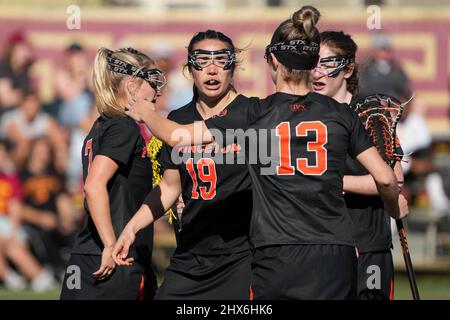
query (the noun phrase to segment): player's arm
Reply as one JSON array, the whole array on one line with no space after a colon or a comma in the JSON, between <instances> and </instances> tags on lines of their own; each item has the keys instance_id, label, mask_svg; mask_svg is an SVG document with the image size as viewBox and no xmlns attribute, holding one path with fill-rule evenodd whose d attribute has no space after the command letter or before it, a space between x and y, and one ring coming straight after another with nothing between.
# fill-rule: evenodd
<instances>
[{"instance_id":1,"label":"player's arm","mask_svg":"<svg viewBox=\"0 0 450 320\"><path fill-rule=\"evenodd\" d=\"M372 175L369 174L367 175L356 176L352 175L345 175L343 179L344 185L343 184L344 192L365 195L379 195L377 187ZM404 184L403 173L399 162L396 162L394 168L394 172L397 179L397 183L400 191Z\"/></svg>"},{"instance_id":2,"label":"player's arm","mask_svg":"<svg viewBox=\"0 0 450 320\"><path fill-rule=\"evenodd\" d=\"M379 194L374 178L370 175L356 176L352 176L350 175L344 176L344 192L370 196ZM404 183L404 178L403 173L400 162L397 162L394 167L394 173L396 177L399 190L401 193ZM402 217L406 217L409 213L409 208L408 203L404 195L400 193L399 197L399 201L400 213Z\"/></svg>"},{"instance_id":3,"label":"player's arm","mask_svg":"<svg viewBox=\"0 0 450 320\"><path fill-rule=\"evenodd\" d=\"M156 136L172 147L179 145L204 144L212 142L214 139L207 127L204 121L200 121L190 124L182 125L163 117L153 110L152 105L141 98L131 105L128 105L126 112L128 116L139 122L143 122L155 136Z\"/></svg>"},{"instance_id":4,"label":"player's arm","mask_svg":"<svg viewBox=\"0 0 450 320\"><path fill-rule=\"evenodd\" d=\"M113 228L110 211L108 190L107 189L107 182L111 179L118 169L118 164L108 157L101 155L96 155L90 167L84 186L84 191L89 211L98 232L101 240L105 248L113 246L116 240L115 234Z\"/></svg>"},{"instance_id":5,"label":"player's arm","mask_svg":"<svg viewBox=\"0 0 450 320\"><path fill-rule=\"evenodd\" d=\"M400 211L398 202L399 200L399 190L396 177L393 171L383 160L375 147L370 147L356 156L356 158L366 169L372 176L376 185L379 195L383 199L387 213L392 217L396 219L402 218Z\"/></svg>"},{"instance_id":6,"label":"player's arm","mask_svg":"<svg viewBox=\"0 0 450 320\"><path fill-rule=\"evenodd\" d=\"M96 279L101 280L111 275L115 267L115 263L112 259L111 255L114 244L116 240L111 218L107 185L108 181L111 179L118 169L118 164L109 157L102 155L96 155L90 167L84 186L85 195L90 214L104 247L102 254L101 264L98 270L92 274Z\"/></svg>"},{"instance_id":7,"label":"player's arm","mask_svg":"<svg viewBox=\"0 0 450 320\"><path fill-rule=\"evenodd\" d=\"M128 223L122 232L115 246L112 254L115 262L119 265L129 265L133 263L133 258L127 258L130 246L133 244L137 233L161 217L176 202L181 192L181 180L178 170L174 169L166 169L160 183L149 193L139 209Z\"/></svg>"}]
</instances>

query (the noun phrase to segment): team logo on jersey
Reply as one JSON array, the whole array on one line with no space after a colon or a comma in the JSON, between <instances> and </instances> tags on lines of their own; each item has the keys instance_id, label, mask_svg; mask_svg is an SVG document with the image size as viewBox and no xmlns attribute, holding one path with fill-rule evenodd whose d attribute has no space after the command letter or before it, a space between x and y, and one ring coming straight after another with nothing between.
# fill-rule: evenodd
<instances>
[{"instance_id":1,"label":"team logo on jersey","mask_svg":"<svg viewBox=\"0 0 450 320\"><path fill-rule=\"evenodd\" d=\"M302 104L296 103L292 103L290 106L290 110L293 112L303 111L305 110L305 106Z\"/></svg>"}]
</instances>

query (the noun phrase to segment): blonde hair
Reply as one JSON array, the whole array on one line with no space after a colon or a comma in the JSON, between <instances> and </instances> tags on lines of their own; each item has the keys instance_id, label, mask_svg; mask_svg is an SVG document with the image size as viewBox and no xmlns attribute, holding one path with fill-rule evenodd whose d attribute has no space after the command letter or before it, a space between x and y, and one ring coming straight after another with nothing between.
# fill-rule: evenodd
<instances>
[{"instance_id":1,"label":"blonde hair","mask_svg":"<svg viewBox=\"0 0 450 320\"><path fill-rule=\"evenodd\" d=\"M93 82L96 107L99 113L108 117L125 117L124 108L121 104L121 99L123 99L125 95L125 88L122 87L123 80L131 76L115 72L109 69L107 57L110 55L114 58L119 59L136 67L139 69L146 68L150 65L155 65L155 62L148 56L132 48L121 48L116 51L112 51L106 48L102 47L97 52L94 63L93 74ZM139 86L144 80L136 77L132 80Z\"/></svg>"},{"instance_id":2,"label":"blonde hair","mask_svg":"<svg viewBox=\"0 0 450 320\"><path fill-rule=\"evenodd\" d=\"M320 44L320 35L319 31L316 27L320 17L320 13L314 6L304 6L294 13L291 19L288 19L281 23L274 33L271 40L271 44L291 40L306 40L313 41ZM291 69L283 65L282 76L284 81L303 81L310 82L311 73L310 70L299 70Z\"/></svg>"}]
</instances>

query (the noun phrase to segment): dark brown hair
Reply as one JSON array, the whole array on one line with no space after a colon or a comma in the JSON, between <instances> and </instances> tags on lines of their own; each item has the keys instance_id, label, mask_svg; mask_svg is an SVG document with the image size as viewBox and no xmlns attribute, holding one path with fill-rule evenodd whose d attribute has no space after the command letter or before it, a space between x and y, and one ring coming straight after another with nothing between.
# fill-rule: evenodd
<instances>
[{"instance_id":1,"label":"dark brown hair","mask_svg":"<svg viewBox=\"0 0 450 320\"><path fill-rule=\"evenodd\" d=\"M342 70L347 71L353 68L353 72L351 76L347 79L347 90L354 95L358 94L359 79L359 75L358 66L355 61L355 58L358 47L357 45L351 37L351 36L341 31L325 31L320 34L321 41L321 45L327 45L336 55L343 56L350 58L354 61L347 66Z\"/></svg>"}]
</instances>

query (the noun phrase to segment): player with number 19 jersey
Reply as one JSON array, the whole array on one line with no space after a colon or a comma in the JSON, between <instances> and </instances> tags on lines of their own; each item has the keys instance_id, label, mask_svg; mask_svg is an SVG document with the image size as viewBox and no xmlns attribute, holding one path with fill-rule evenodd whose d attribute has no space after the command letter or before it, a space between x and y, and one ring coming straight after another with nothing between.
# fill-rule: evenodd
<instances>
[{"instance_id":1,"label":"player with number 19 jersey","mask_svg":"<svg viewBox=\"0 0 450 320\"><path fill-rule=\"evenodd\" d=\"M214 143L196 146L183 146L171 148L165 143L161 152L161 164L164 170L174 169L179 171L182 188L182 197L185 204L179 223L177 248L165 275L165 280L158 292L156 299L248 299L251 279L250 275L251 271L250 267L251 255L248 235L252 208L252 199L251 182L241 146L235 142L234 137L225 143ZM185 106L170 113L168 118L180 124L189 124L203 119L196 107L196 101L194 100ZM253 100L239 94L224 110L231 107L239 109ZM235 163L231 165L225 163L227 158ZM240 126L239 120L235 125Z\"/></svg>"},{"instance_id":2,"label":"player with number 19 jersey","mask_svg":"<svg viewBox=\"0 0 450 320\"><path fill-rule=\"evenodd\" d=\"M161 153L161 163L164 169L175 169L179 170L182 186L182 195L185 207L179 221L180 226L178 250L191 252L199 254L223 254L241 252L249 249L248 232L252 202L251 201L251 185L245 160L241 164L225 165L225 158L230 155L236 159L245 155L241 150L241 146L232 142L227 145L215 143L199 146L187 146L175 147L175 151L165 144ZM203 120L193 102L169 114L168 118L181 124L186 124ZM237 108L249 98L239 96L229 105Z\"/></svg>"}]
</instances>

